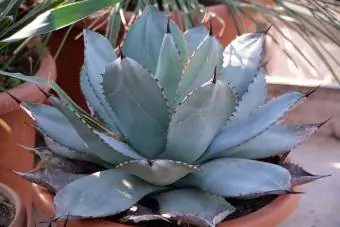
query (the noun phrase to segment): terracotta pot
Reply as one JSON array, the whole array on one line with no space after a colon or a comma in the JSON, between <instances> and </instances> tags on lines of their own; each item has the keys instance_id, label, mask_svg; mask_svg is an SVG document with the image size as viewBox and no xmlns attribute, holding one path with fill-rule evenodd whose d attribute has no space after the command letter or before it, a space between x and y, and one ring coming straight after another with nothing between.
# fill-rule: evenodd
<instances>
[{"instance_id":1,"label":"terracotta pot","mask_svg":"<svg viewBox=\"0 0 340 227\"><path fill-rule=\"evenodd\" d=\"M282 195L277 198L271 203L264 207L250 214L243 217L224 222L219 224L218 227L275 227L289 216L293 211L297 207L300 196L298 195ZM46 189L39 186L33 183L33 197L34 203L46 218L50 218L54 216L55 212L53 204L53 196ZM126 227L131 226L117 223L100 220L85 220L77 221L73 220L68 222L68 227ZM62 227L62 222L57 223L57 227Z\"/></svg>"},{"instance_id":2,"label":"terracotta pot","mask_svg":"<svg viewBox=\"0 0 340 227\"><path fill-rule=\"evenodd\" d=\"M219 5L215 5L207 7L207 10L214 14L216 14L216 17L211 18L211 21L210 20L205 23L206 27L209 27L211 23L214 34L223 46L225 47L233 40L237 37L237 27L233 21L233 18L227 6L223 4L217 4ZM241 16L246 26L248 31L255 31L255 24L253 24L251 20L244 16ZM240 29L242 33L246 32L246 29L241 26L240 25ZM254 14L250 12L246 13L252 14ZM222 20L223 22L219 21Z\"/></svg>"},{"instance_id":3,"label":"terracotta pot","mask_svg":"<svg viewBox=\"0 0 340 227\"><path fill-rule=\"evenodd\" d=\"M2 195L8 199L15 207L15 215L10 225L10 227L26 227L27 225L27 216L26 212L25 207L20 197L16 192L6 185L1 183L0 184L0 195Z\"/></svg>"},{"instance_id":4,"label":"terracotta pot","mask_svg":"<svg viewBox=\"0 0 340 227\"><path fill-rule=\"evenodd\" d=\"M33 155L22 149L16 144L20 144L31 147L35 147L35 130L24 123L30 124L34 123L31 118L25 113L21 109L17 103L4 92L0 93L0 136L1 140L0 145L0 181L16 191L23 200L26 207L28 219L27 227L31 226L32 189L29 182L13 174L8 170L25 171L30 171L33 167ZM34 84L26 82L8 91L9 92L21 100L42 103L46 97L42 94ZM45 53L40 55L41 59L40 66L36 74L44 79L56 80L56 68L54 60L50 54Z\"/></svg>"}]
</instances>

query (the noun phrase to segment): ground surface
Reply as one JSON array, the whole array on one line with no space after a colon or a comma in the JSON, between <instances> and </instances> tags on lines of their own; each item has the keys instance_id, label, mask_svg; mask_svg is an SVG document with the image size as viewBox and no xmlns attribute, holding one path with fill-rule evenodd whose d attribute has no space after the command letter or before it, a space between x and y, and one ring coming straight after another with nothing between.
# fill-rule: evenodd
<instances>
[{"instance_id":1,"label":"ground surface","mask_svg":"<svg viewBox=\"0 0 340 227\"><path fill-rule=\"evenodd\" d=\"M340 190L340 141L327 137L318 137L314 136L299 147L292 153L290 157L293 161L297 161L310 172L320 174L332 174L331 177L314 182L304 186L303 190L306 194L302 195L299 207L286 221L278 227L336 227L340 226L340 217L339 213L340 207L340 198L339 194Z\"/></svg>"}]
</instances>

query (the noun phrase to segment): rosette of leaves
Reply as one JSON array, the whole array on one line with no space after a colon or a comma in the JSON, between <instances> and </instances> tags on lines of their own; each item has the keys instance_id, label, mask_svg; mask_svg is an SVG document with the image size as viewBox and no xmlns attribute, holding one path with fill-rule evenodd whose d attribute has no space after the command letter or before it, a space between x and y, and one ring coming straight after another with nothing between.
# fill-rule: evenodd
<instances>
[{"instance_id":1,"label":"rosette of leaves","mask_svg":"<svg viewBox=\"0 0 340 227\"><path fill-rule=\"evenodd\" d=\"M280 120L283 115L297 104L306 99L310 93L290 92L270 101L266 101L267 91L264 71L261 66L265 32L247 34L237 37L224 51L212 32L201 26L182 34L174 22L152 7L148 7L129 29L118 56L106 38L89 30L84 31L85 57L80 80L80 85L91 110L91 115L81 109L53 82L44 81L36 77L28 77L18 73L1 73L55 89L59 97L50 94L46 94L52 106L30 103L18 100L21 106L35 121L35 127L44 135L47 148L28 149L40 156L41 161L36 169L26 173L16 173L31 181L46 187L55 194L54 201L57 219L74 218L95 218L120 215L120 221L130 221L134 222L154 220L178 221L203 226L214 226L236 210L227 199L246 199L272 194L294 193L293 186L320 178L303 171L297 165L288 164L282 165L264 160L269 157L280 157L318 129L322 124L285 125ZM155 200L156 206L149 207L139 201ZM289 172L290 166L294 166L295 173Z\"/></svg>"}]
</instances>

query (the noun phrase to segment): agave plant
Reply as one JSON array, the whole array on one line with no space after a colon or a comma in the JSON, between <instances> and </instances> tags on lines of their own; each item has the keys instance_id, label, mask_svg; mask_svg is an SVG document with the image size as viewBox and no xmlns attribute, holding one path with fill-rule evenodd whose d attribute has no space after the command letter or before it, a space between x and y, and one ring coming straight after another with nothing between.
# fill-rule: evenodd
<instances>
[{"instance_id":1,"label":"agave plant","mask_svg":"<svg viewBox=\"0 0 340 227\"><path fill-rule=\"evenodd\" d=\"M152 7L147 7L129 30L117 57L107 38L89 30L84 30L85 58L80 80L82 90L91 110L91 115L81 109L54 83L16 73L1 73L52 88L58 93L59 98L50 94L46 94L52 106L30 103L18 100L21 106L35 121L35 127L44 135L47 148L25 148L40 156L41 161L36 169L26 173L15 173L47 188L55 194L54 201L56 212L55 218L96 218L122 214L120 221L130 221L134 222L159 219L170 221L175 220L203 226L214 226L236 210L227 198L251 198L271 194L294 193L293 187L297 184L305 183L321 177L310 174L294 164L265 162L265 158L274 156L284 158L285 154L318 129L322 124L287 125L280 121L283 115L298 103L307 98L310 93L291 92L267 102L267 90L264 71L261 65L265 32L246 34L236 38L224 51L211 30L206 30L203 26L192 29L183 34L174 22ZM143 206L139 203L142 199L157 200L157 209ZM291 166L296 172L289 172Z\"/></svg>"}]
</instances>

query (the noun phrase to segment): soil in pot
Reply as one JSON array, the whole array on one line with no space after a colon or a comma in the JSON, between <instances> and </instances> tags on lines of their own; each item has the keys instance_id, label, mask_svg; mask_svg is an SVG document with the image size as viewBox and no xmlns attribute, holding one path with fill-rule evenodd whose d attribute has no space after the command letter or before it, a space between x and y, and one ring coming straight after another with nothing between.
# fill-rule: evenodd
<instances>
[{"instance_id":1,"label":"soil in pot","mask_svg":"<svg viewBox=\"0 0 340 227\"><path fill-rule=\"evenodd\" d=\"M0 195L0 227L8 227L12 221L15 215L15 207L6 197L1 194Z\"/></svg>"},{"instance_id":2,"label":"soil in pot","mask_svg":"<svg viewBox=\"0 0 340 227\"><path fill-rule=\"evenodd\" d=\"M257 198L244 200L236 199L228 199L228 202L232 204L236 209L236 211L227 217L224 221L226 221L245 216L258 210L264 207L269 204L279 196L276 195L270 195ZM142 222L137 225L143 227L160 227L158 226L167 227L198 227L194 225L189 225L186 223L170 223L163 221L150 221L148 222ZM140 204L144 206L149 207L153 210L158 210L157 202L153 201L148 201L145 199L141 201L140 200ZM107 219L114 221L128 214L128 213L123 213L118 216L115 216Z\"/></svg>"}]
</instances>

